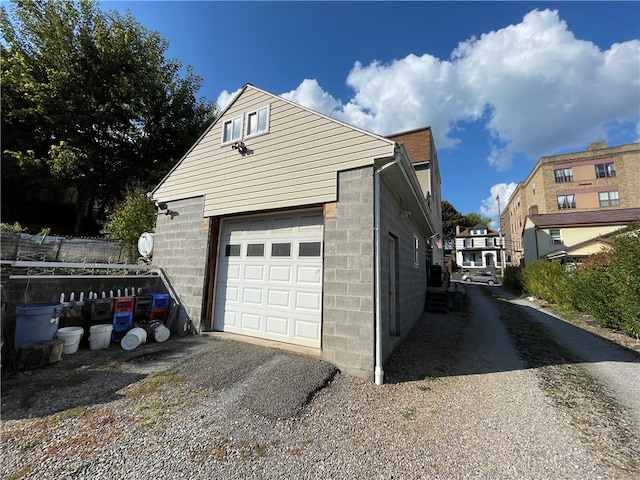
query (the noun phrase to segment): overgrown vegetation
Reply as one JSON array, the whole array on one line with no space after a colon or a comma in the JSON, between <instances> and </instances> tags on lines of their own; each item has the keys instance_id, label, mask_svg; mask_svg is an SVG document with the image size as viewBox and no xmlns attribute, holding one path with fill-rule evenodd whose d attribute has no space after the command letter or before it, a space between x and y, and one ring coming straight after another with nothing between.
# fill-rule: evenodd
<instances>
[{"instance_id":1,"label":"overgrown vegetation","mask_svg":"<svg viewBox=\"0 0 640 480\"><path fill-rule=\"evenodd\" d=\"M571 308L581 313L588 314L599 320L603 326L620 330L640 338L640 308L638 301L640 294L640 221L622 230L615 238L610 249L590 256L580 265L574 269L568 269L561 262L540 260L524 268L522 272L522 281L523 291L529 294L554 303L562 308Z\"/></svg>"},{"instance_id":2,"label":"overgrown vegetation","mask_svg":"<svg viewBox=\"0 0 640 480\"><path fill-rule=\"evenodd\" d=\"M141 184L137 183L132 185L128 188L124 199L108 212L108 219L105 223L102 232L106 237L112 240L119 241L127 247L135 251L139 237L142 233L153 231L155 224L155 208L150 198L147 197L145 188Z\"/></svg>"}]
</instances>

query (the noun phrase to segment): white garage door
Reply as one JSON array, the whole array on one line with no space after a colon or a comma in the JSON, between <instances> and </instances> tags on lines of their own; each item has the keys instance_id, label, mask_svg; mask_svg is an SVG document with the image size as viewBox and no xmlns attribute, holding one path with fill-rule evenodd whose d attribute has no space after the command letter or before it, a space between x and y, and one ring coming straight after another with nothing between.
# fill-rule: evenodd
<instances>
[{"instance_id":1,"label":"white garage door","mask_svg":"<svg viewBox=\"0 0 640 480\"><path fill-rule=\"evenodd\" d=\"M214 312L214 328L218 330L317 348L321 345L323 221L322 211L313 211L230 219L222 222Z\"/></svg>"}]
</instances>

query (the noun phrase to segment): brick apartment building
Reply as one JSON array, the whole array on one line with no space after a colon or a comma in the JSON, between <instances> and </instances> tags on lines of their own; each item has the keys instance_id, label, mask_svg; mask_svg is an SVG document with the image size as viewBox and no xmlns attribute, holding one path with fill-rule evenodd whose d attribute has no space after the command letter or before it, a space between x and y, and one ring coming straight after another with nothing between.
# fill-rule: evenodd
<instances>
[{"instance_id":1,"label":"brick apartment building","mask_svg":"<svg viewBox=\"0 0 640 480\"><path fill-rule=\"evenodd\" d=\"M505 236L506 261L514 265L519 265L524 257L524 251L522 241L523 230L527 216L536 215L624 209L640 207L640 143L636 143L613 147L607 147L605 142L592 143L585 151L544 157L540 158L525 180L517 185L502 213L500 220L501 228Z\"/></svg>"}]
</instances>

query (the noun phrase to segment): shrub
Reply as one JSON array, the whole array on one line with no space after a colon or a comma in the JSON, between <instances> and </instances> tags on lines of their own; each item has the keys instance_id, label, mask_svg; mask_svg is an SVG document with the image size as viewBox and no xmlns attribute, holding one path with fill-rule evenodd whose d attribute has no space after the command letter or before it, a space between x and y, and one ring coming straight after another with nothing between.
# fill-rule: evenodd
<instances>
[{"instance_id":1,"label":"shrub","mask_svg":"<svg viewBox=\"0 0 640 480\"><path fill-rule=\"evenodd\" d=\"M551 302L561 305L566 304L570 302L568 278L568 274L564 265L557 261L539 260L527 266L522 270L522 283L523 289L526 293Z\"/></svg>"},{"instance_id":2,"label":"shrub","mask_svg":"<svg viewBox=\"0 0 640 480\"><path fill-rule=\"evenodd\" d=\"M1 223L0 224L0 231L4 232L17 233L22 233L26 232L27 229L23 227L17 222L13 223L15 224Z\"/></svg>"},{"instance_id":3,"label":"shrub","mask_svg":"<svg viewBox=\"0 0 640 480\"><path fill-rule=\"evenodd\" d=\"M135 252L140 235L145 232L153 231L155 224L156 215L155 208L150 198L147 197L145 189L142 185L136 184L128 188L125 199L108 212L108 218L103 227L102 233L110 239L118 241Z\"/></svg>"},{"instance_id":4,"label":"shrub","mask_svg":"<svg viewBox=\"0 0 640 480\"><path fill-rule=\"evenodd\" d=\"M523 291L522 278L522 267L509 266L505 268L503 282L504 287L513 292L520 293Z\"/></svg>"}]
</instances>

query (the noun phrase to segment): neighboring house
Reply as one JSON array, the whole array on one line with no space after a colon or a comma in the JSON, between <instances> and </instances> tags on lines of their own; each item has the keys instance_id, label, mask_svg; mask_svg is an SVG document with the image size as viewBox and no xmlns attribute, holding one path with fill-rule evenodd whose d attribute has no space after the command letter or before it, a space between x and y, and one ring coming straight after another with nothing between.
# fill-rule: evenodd
<instances>
[{"instance_id":1,"label":"neighboring house","mask_svg":"<svg viewBox=\"0 0 640 480\"><path fill-rule=\"evenodd\" d=\"M428 204L404 144L358 129L247 84L200 139L152 192L154 200L166 205L168 215L159 214L155 234L154 263L164 268L181 302L180 321L187 316L197 331L222 331L309 347L348 374L382 383L384 363L401 337L406 336L424 311L431 238L441 234L439 208ZM433 182L431 196L440 199L439 182ZM430 164L435 178L440 179L436 160Z\"/></svg>"},{"instance_id":2,"label":"neighboring house","mask_svg":"<svg viewBox=\"0 0 640 480\"><path fill-rule=\"evenodd\" d=\"M529 264L541 258L554 259L563 259L568 262L579 263L587 256L608 247L611 241L609 234L631 223L640 219L640 208L626 208L628 209L575 212L564 214L549 214L531 215L526 218L523 230L523 240L525 256L524 263Z\"/></svg>"},{"instance_id":3,"label":"neighboring house","mask_svg":"<svg viewBox=\"0 0 640 480\"><path fill-rule=\"evenodd\" d=\"M502 260L504 240L497 231L492 230L485 225L479 223L472 227L461 231L457 228L455 243L456 257L456 263L464 270L489 270L494 271L502 266Z\"/></svg>"},{"instance_id":4,"label":"neighboring house","mask_svg":"<svg viewBox=\"0 0 640 480\"><path fill-rule=\"evenodd\" d=\"M528 215L561 214L571 214L576 212L614 210L640 207L640 143L609 147L603 142L590 144L586 151L570 153L540 158L525 180L518 184L501 214L501 223L506 242L507 258L513 264L520 264L525 255L522 238L524 223ZM529 258L535 255L530 253Z\"/></svg>"}]
</instances>

